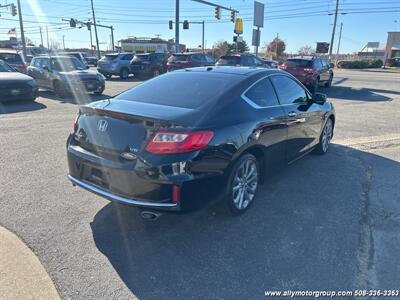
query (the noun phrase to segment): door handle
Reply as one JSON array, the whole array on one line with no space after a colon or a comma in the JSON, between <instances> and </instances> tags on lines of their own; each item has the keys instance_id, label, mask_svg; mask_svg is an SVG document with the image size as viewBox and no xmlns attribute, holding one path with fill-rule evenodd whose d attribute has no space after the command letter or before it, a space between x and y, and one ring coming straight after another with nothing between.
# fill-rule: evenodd
<instances>
[{"instance_id":1,"label":"door handle","mask_svg":"<svg viewBox=\"0 0 400 300\"><path fill-rule=\"evenodd\" d=\"M289 112L288 115L289 117L293 117L297 116L297 113L292 111L293 112Z\"/></svg>"}]
</instances>

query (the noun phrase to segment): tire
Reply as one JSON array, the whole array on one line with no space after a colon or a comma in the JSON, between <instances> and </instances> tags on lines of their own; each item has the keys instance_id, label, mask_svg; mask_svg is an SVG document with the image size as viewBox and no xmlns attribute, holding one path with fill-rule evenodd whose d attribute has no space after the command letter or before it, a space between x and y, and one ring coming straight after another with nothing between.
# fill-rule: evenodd
<instances>
[{"instance_id":1,"label":"tire","mask_svg":"<svg viewBox=\"0 0 400 300\"><path fill-rule=\"evenodd\" d=\"M123 79L127 79L129 76L129 70L127 68L123 68L120 72L120 78Z\"/></svg>"},{"instance_id":2,"label":"tire","mask_svg":"<svg viewBox=\"0 0 400 300\"><path fill-rule=\"evenodd\" d=\"M158 69L154 69L156 70L153 70L152 75L152 77L156 77L160 75L160 71Z\"/></svg>"},{"instance_id":3,"label":"tire","mask_svg":"<svg viewBox=\"0 0 400 300\"><path fill-rule=\"evenodd\" d=\"M112 75L113 74L103 74L106 78L107 79L111 79Z\"/></svg>"},{"instance_id":4,"label":"tire","mask_svg":"<svg viewBox=\"0 0 400 300\"><path fill-rule=\"evenodd\" d=\"M260 175L259 164L256 158L250 154L243 154L234 164L231 168L227 181L226 200L225 200L228 210L235 215L244 213L251 205L254 202L260 182Z\"/></svg>"},{"instance_id":5,"label":"tire","mask_svg":"<svg viewBox=\"0 0 400 300\"><path fill-rule=\"evenodd\" d=\"M55 94L59 97L62 98L66 96L66 92L64 88L62 86L61 82L57 81L55 81L53 85L53 89Z\"/></svg>"},{"instance_id":6,"label":"tire","mask_svg":"<svg viewBox=\"0 0 400 300\"><path fill-rule=\"evenodd\" d=\"M319 78L317 78L315 82L311 85L309 87L309 91L314 94L315 93L317 92L319 84Z\"/></svg>"},{"instance_id":7,"label":"tire","mask_svg":"<svg viewBox=\"0 0 400 300\"><path fill-rule=\"evenodd\" d=\"M333 122L331 118L329 118L326 122L320 136L318 145L316 146L315 153L321 155L327 153L333 134Z\"/></svg>"},{"instance_id":8,"label":"tire","mask_svg":"<svg viewBox=\"0 0 400 300\"><path fill-rule=\"evenodd\" d=\"M104 86L101 90L97 91L94 92L95 95L102 95L105 89Z\"/></svg>"},{"instance_id":9,"label":"tire","mask_svg":"<svg viewBox=\"0 0 400 300\"><path fill-rule=\"evenodd\" d=\"M331 87L333 79L333 74L330 74L330 78L329 79L325 84L324 86L327 87Z\"/></svg>"}]
</instances>

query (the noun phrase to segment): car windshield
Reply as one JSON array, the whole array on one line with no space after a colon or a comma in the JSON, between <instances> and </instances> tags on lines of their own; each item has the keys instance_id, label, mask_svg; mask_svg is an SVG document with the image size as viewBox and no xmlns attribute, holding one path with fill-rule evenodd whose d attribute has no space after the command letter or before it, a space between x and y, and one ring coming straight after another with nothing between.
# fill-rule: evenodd
<instances>
[{"instance_id":1,"label":"car windshield","mask_svg":"<svg viewBox=\"0 0 400 300\"><path fill-rule=\"evenodd\" d=\"M6 62L6 63L13 64L21 64L23 63L22 59L20 55L16 53L0 53L0 59Z\"/></svg>"},{"instance_id":2,"label":"car windshield","mask_svg":"<svg viewBox=\"0 0 400 300\"><path fill-rule=\"evenodd\" d=\"M235 65L240 64L240 57L236 56L223 56L218 60L217 64L220 65Z\"/></svg>"},{"instance_id":3,"label":"car windshield","mask_svg":"<svg viewBox=\"0 0 400 300\"><path fill-rule=\"evenodd\" d=\"M52 70L67 72L77 70L83 70L86 68L85 67L79 60L74 57L62 57L64 58L58 57L60 58L53 58L51 61L52 66Z\"/></svg>"},{"instance_id":4,"label":"car windshield","mask_svg":"<svg viewBox=\"0 0 400 300\"><path fill-rule=\"evenodd\" d=\"M135 55L133 59L133 61L145 61L149 60L150 56L149 54L145 55L147 54L143 55Z\"/></svg>"},{"instance_id":5,"label":"car windshield","mask_svg":"<svg viewBox=\"0 0 400 300\"><path fill-rule=\"evenodd\" d=\"M15 70L3 61L0 61L0 72L15 72Z\"/></svg>"},{"instance_id":6,"label":"car windshield","mask_svg":"<svg viewBox=\"0 0 400 300\"><path fill-rule=\"evenodd\" d=\"M189 57L189 55L183 54L173 54L170 59L170 61L176 62L177 61L187 61Z\"/></svg>"},{"instance_id":7,"label":"car windshield","mask_svg":"<svg viewBox=\"0 0 400 300\"><path fill-rule=\"evenodd\" d=\"M116 55L105 55L103 58L103 60L111 61L117 58L118 56L118 54L114 54Z\"/></svg>"},{"instance_id":8,"label":"car windshield","mask_svg":"<svg viewBox=\"0 0 400 300\"><path fill-rule=\"evenodd\" d=\"M222 92L227 90L237 82L238 76L226 74L221 74L217 75L199 72L173 72L145 82L117 96L116 99L126 100L145 103L194 109L220 96Z\"/></svg>"},{"instance_id":9,"label":"car windshield","mask_svg":"<svg viewBox=\"0 0 400 300\"><path fill-rule=\"evenodd\" d=\"M286 61L286 65L290 67L312 67L312 62L311 60L299 59L289 59Z\"/></svg>"}]
</instances>

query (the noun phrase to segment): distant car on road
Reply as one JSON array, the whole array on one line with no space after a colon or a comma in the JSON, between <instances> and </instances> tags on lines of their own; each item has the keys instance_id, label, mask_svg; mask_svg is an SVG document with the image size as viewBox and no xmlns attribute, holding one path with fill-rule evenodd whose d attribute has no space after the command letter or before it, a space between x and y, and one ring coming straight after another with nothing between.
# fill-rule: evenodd
<instances>
[{"instance_id":1,"label":"distant car on road","mask_svg":"<svg viewBox=\"0 0 400 300\"><path fill-rule=\"evenodd\" d=\"M299 57L288 58L283 64L279 66L279 68L291 74L295 77L308 88L311 92L315 92L318 88L321 83L325 85L325 87L330 87L332 83L334 74L329 64L323 59L318 57L312 56L297 56Z\"/></svg>"},{"instance_id":2,"label":"distant car on road","mask_svg":"<svg viewBox=\"0 0 400 300\"><path fill-rule=\"evenodd\" d=\"M155 77L161 74L166 72L167 54L165 53L150 53L148 54L136 54L133 58L130 63L130 69L133 74L138 77L146 76Z\"/></svg>"},{"instance_id":3,"label":"distant car on road","mask_svg":"<svg viewBox=\"0 0 400 300\"><path fill-rule=\"evenodd\" d=\"M321 155L327 152L333 135L335 120L334 109L323 94L312 95L291 74L275 69L244 67L199 67L170 72L147 81L109 100L98 101L80 107L79 113L67 142L67 154L69 169L69 178L73 184L113 201L143 208L142 217L155 220L158 214L153 210L177 211L197 209L205 205L211 197L213 188L222 192L225 207L233 213L238 214L245 212L257 197L257 191L267 168L271 169L272 165L283 166L296 160L313 150Z\"/></svg>"},{"instance_id":4,"label":"distant car on road","mask_svg":"<svg viewBox=\"0 0 400 300\"><path fill-rule=\"evenodd\" d=\"M63 97L71 93L93 92L95 94L102 94L105 88L105 79L103 75L93 70L87 70L86 66L80 61L77 58L68 56L37 56L32 59L31 66L28 67L28 74L36 80L40 88L53 90L58 96Z\"/></svg>"},{"instance_id":5,"label":"distant car on road","mask_svg":"<svg viewBox=\"0 0 400 300\"><path fill-rule=\"evenodd\" d=\"M83 53L83 55L86 61L88 66L92 66L97 67L98 60L97 58L93 56L89 56L87 53Z\"/></svg>"},{"instance_id":6,"label":"distant car on road","mask_svg":"<svg viewBox=\"0 0 400 300\"><path fill-rule=\"evenodd\" d=\"M22 55L15 50L11 49L0 49L0 60L2 60L18 71L22 73L26 73L27 71L27 65L24 60Z\"/></svg>"},{"instance_id":7,"label":"distant car on road","mask_svg":"<svg viewBox=\"0 0 400 300\"><path fill-rule=\"evenodd\" d=\"M167 71L172 71L180 69L194 67L209 66L214 65L215 61L211 56L205 53L199 52L187 52L185 53L178 53L172 54L169 58L167 62Z\"/></svg>"},{"instance_id":8,"label":"distant car on road","mask_svg":"<svg viewBox=\"0 0 400 300\"><path fill-rule=\"evenodd\" d=\"M38 92L38 87L36 82L33 78L29 76L16 71L16 70L2 60L0 60L0 102L6 102L20 100L24 100L33 101L37 98Z\"/></svg>"},{"instance_id":9,"label":"distant car on road","mask_svg":"<svg viewBox=\"0 0 400 300\"><path fill-rule=\"evenodd\" d=\"M263 60L256 56L251 54L246 53L242 53L240 54L236 54L224 55L219 58L215 65L218 66L243 66L262 67L269 67Z\"/></svg>"},{"instance_id":10,"label":"distant car on road","mask_svg":"<svg viewBox=\"0 0 400 300\"><path fill-rule=\"evenodd\" d=\"M128 79L130 72L130 63L134 56L134 53L114 53L112 54L107 54L102 58L98 62L97 68L99 72L103 74L106 78L110 78L114 75L120 76L121 79Z\"/></svg>"}]
</instances>

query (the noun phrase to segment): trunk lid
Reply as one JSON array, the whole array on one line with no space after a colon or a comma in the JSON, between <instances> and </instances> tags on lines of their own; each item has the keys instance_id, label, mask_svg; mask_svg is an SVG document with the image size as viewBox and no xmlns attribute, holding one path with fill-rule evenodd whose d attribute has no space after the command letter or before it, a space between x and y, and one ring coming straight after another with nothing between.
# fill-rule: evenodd
<instances>
[{"instance_id":1,"label":"trunk lid","mask_svg":"<svg viewBox=\"0 0 400 300\"><path fill-rule=\"evenodd\" d=\"M174 126L176 119L188 113L189 109L156 105L152 104L118 100L109 101L100 101L89 105L81 107L81 114L76 124L75 137L77 144L86 150L102 157L113 159L119 159L120 154L124 152L139 153L144 149L153 133L160 128L164 128Z\"/></svg>"}]
</instances>

